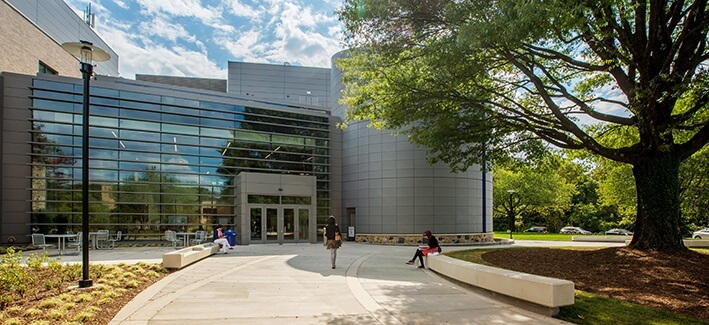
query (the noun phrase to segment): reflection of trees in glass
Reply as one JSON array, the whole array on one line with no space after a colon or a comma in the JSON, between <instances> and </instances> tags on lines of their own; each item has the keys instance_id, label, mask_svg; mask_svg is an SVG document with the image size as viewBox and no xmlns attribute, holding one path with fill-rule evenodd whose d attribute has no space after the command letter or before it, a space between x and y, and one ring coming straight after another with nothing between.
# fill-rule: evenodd
<instances>
[{"instance_id":1,"label":"reflection of trees in glass","mask_svg":"<svg viewBox=\"0 0 709 325\"><path fill-rule=\"evenodd\" d=\"M32 222L37 223L68 223L74 221L72 217L73 207L72 199L80 200L80 193L75 197L71 190L72 185L71 174L66 173L77 161L69 154L65 153L55 141L49 139L43 131L46 125L36 122L33 123L32 146ZM48 231L45 226L41 226L38 231ZM65 226L61 226L62 229L56 229L60 231L65 230Z\"/></svg>"},{"instance_id":2,"label":"reflection of trees in glass","mask_svg":"<svg viewBox=\"0 0 709 325\"><path fill-rule=\"evenodd\" d=\"M323 138L327 139L329 135L328 124L319 124L313 122L328 123L328 118L294 113L268 110L246 107L245 112L244 121L240 125L240 130L233 131L233 140L225 144L221 154L230 159L224 159L223 168L218 169L219 173L224 174L235 175L242 171L263 172L269 170L284 172L311 174L315 170L314 166L315 154L327 155L327 149L315 148L314 144L326 145L326 140L317 140L313 138ZM317 168L323 170L322 166Z\"/></svg>"},{"instance_id":3,"label":"reflection of trees in glass","mask_svg":"<svg viewBox=\"0 0 709 325\"><path fill-rule=\"evenodd\" d=\"M114 211L116 220L120 223L132 223L139 230L151 229L151 226L169 222L167 216L195 216L199 214L198 207L199 200L197 195L200 190L198 186L194 184L183 185L175 176L157 171L155 166L140 173L135 181L127 182L120 185L118 193L114 194L114 199L117 203Z\"/></svg>"}]
</instances>

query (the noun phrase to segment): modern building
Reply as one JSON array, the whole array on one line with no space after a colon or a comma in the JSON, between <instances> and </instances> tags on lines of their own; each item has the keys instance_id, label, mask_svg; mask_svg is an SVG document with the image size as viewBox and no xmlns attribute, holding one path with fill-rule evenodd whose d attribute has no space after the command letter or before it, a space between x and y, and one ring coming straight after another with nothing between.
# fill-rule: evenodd
<instances>
[{"instance_id":1,"label":"modern building","mask_svg":"<svg viewBox=\"0 0 709 325\"><path fill-rule=\"evenodd\" d=\"M337 103L342 88L340 70L299 66L229 62L227 80L140 75L134 80L118 78L118 56L60 0L42 1L3 0L0 4L2 18L13 19L25 35L32 35L38 44L30 58L2 60L0 84L2 111L0 194L0 242L28 242L31 231L62 232L81 227L82 82L76 61L61 52L60 43L85 39L108 51L116 63L99 63L95 79L91 81L89 186L91 227L123 231L130 238L159 235L168 228L190 231L223 223L236 231L239 244L317 241L327 217L332 214L358 241L392 243L415 243L428 228L444 243L492 241L492 177L471 166L465 173L452 174L445 165L430 166L425 159L425 151L388 132L368 128L365 122L352 123L344 130L338 127L347 109ZM64 25L43 25L49 12L70 16L57 21L77 21L89 30L63 39Z\"/></svg>"}]
</instances>

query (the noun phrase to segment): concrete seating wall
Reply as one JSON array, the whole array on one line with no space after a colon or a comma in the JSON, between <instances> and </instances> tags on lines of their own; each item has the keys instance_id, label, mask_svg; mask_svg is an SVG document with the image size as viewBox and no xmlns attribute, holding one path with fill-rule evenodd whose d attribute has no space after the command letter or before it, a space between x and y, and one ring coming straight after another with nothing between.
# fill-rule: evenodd
<instances>
[{"instance_id":1,"label":"concrete seating wall","mask_svg":"<svg viewBox=\"0 0 709 325\"><path fill-rule=\"evenodd\" d=\"M579 236L572 236L572 241L575 242L623 242L627 240L633 236L610 235L581 235Z\"/></svg>"},{"instance_id":2,"label":"concrete seating wall","mask_svg":"<svg viewBox=\"0 0 709 325\"><path fill-rule=\"evenodd\" d=\"M219 251L219 246L212 243L207 243L205 244L197 245L184 248L173 251L163 254L162 266L169 269L180 269L184 267L200 260L216 253Z\"/></svg>"},{"instance_id":3,"label":"concrete seating wall","mask_svg":"<svg viewBox=\"0 0 709 325\"><path fill-rule=\"evenodd\" d=\"M528 302L541 307L540 310L549 315L557 315L560 306L574 305L574 283L570 281L534 275L477 264L456 259L443 255L426 256L428 268L447 277L493 292L502 294L506 296Z\"/></svg>"},{"instance_id":4,"label":"concrete seating wall","mask_svg":"<svg viewBox=\"0 0 709 325\"><path fill-rule=\"evenodd\" d=\"M686 248L709 248L709 240L707 240L701 239L703 240L695 239L684 239L683 242ZM631 240L626 240L625 242L626 246L630 244Z\"/></svg>"},{"instance_id":5,"label":"concrete seating wall","mask_svg":"<svg viewBox=\"0 0 709 325\"><path fill-rule=\"evenodd\" d=\"M709 240L701 239L703 240L696 239L692 239L690 240L684 240L684 245L689 248L709 248Z\"/></svg>"}]
</instances>

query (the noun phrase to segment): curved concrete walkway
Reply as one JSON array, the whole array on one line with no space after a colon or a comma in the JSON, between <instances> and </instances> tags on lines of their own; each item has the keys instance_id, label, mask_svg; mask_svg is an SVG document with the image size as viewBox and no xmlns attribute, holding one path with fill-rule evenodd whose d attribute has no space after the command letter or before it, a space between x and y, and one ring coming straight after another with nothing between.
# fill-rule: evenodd
<instances>
[{"instance_id":1,"label":"curved concrete walkway","mask_svg":"<svg viewBox=\"0 0 709 325\"><path fill-rule=\"evenodd\" d=\"M228 254L217 254L169 275L137 296L116 315L110 324L270 324L284 322L291 324L560 324L565 322L502 303L449 282L431 271L404 264L413 255L414 247L390 246L346 243L338 252L337 269L330 269L329 252L320 244L255 245L239 246ZM105 254L120 254L118 249ZM97 255L91 262L101 261Z\"/></svg>"}]
</instances>

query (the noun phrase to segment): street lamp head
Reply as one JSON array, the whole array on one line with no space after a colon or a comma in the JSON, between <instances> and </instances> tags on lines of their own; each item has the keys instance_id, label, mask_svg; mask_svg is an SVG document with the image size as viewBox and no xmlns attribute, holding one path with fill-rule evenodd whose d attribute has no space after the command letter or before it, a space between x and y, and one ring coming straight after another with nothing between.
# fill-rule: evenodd
<instances>
[{"instance_id":1,"label":"street lamp head","mask_svg":"<svg viewBox=\"0 0 709 325\"><path fill-rule=\"evenodd\" d=\"M110 60L110 55L105 51L99 47L95 46L90 42L81 40L83 41L77 42L67 42L62 44L61 47L70 54L76 58L79 59L81 63L89 64L93 64L93 62L100 62Z\"/></svg>"},{"instance_id":2,"label":"street lamp head","mask_svg":"<svg viewBox=\"0 0 709 325\"><path fill-rule=\"evenodd\" d=\"M516 190L512 189L506 191L511 194L516 193Z\"/></svg>"}]
</instances>

